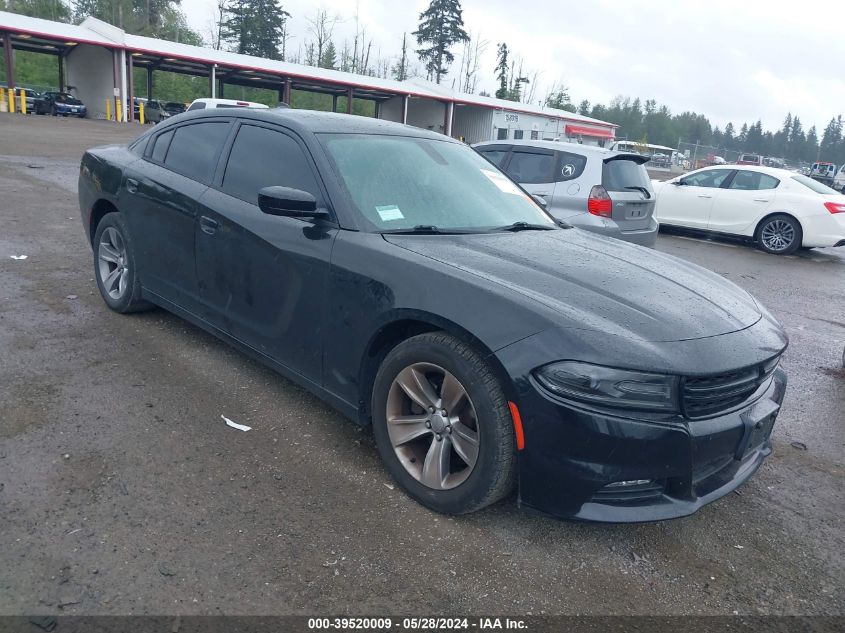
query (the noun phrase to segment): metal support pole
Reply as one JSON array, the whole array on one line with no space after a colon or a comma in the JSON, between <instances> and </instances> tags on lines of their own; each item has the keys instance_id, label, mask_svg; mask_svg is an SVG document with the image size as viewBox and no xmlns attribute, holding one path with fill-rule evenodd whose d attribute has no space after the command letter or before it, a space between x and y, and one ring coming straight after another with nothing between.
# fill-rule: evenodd
<instances>
[{"instance_id":1,"label":"metal support pole","mask_svg":"<svg viewBox=\"0 0 845 633\"><path fill-rule=\"evenodd\" d=\"M408 117L409 101L409 96L404 94L402 105L402 123L407 124Z\"/></svg>"},{"instance_id":2,"label":"metal support pole","mask_svg":"<svg viewBox=\"0 0 845 633\"><path fill-rule=\"evenodd\" d=\"M283 102L288 105L292 104L291 103L291 96L292 82L290 78L285 79L284 87Z\"/></svg>"},{"instance_id":3,"label":"metal support pole","mask_svg":"<svg viewBox=\"0 0 845 633\"><path fill-rule=\"evenodd\" d=\"M454 111L454 102L447 102L446 107L444 121L444 134L451 137L452 131L452 127Z\"/></svg>"},{"instance_id":4,"label":"metal support pole","mask_svg":"<svg viewBox=\"0 0 845 633\"><path fill-rule=\"evenodd\" d=\"M120 50L120 82L122 110L122 117L123 122L128 122L129 118L128 113L132 109L132 105L129 101L128 96L129 94L127 82L127 74L126 70L127 66L127 55L125 50Z\"/></svg>"},{"instance_id":5,"label":"metal support pole","mask_svg":"<svg viewBox=\"0 0 845 633\"><path fill-rule=\"evenodd\" d=\"M216 98L216 70L217 66L216 64L212 64L209 78L210 82L210 90L211 98Z\"/></svg>"},{"instance_id":6,"label":"metal support pole","mask_svg":"<svg viewBox=\"0 0 845 633\"><path fill-rule=\"evenodd\" d=\"M338 97L336 94L332 94L332 112L337 112L337 103Z\"/></svg>"},{"instance_id":7,"label":"metal support pole","mask_svg":"<svg viewBox=\"0 0 845 633\"><path fill-rule=\"evenodd\" d=\"M5 57L7 88L13 91L15 87L14 58L11 36L9 32L5 32L3 38L3 45Z\"/></svg>"},{"instance_id":8,"label":"metal support pole","mask_svg":"<svg viewBox=\"0 0 845 633\"><path fill-rule=\"evenodd\" d=\"M149 65L146 70L147 72L146 87L147 99L150 100L153 98L153 68Z\"/></svg>"},{"instance_id":9,"label":"metal support pole","mask_svg":"<svg viewBox=\"0 0 845 633\"><path fill-rule=\"evenodd\" d=\"M224 98L224 90L225 84L223 78L219 78L218 94L218 98Z\"/></svg>"},{"instance_id":10,"label":"metal support pole","mask_svg":"<svg viewBox=\"0 0 845 633\"><path fill-rule=\"evenodd\" d=\"M114 117L116 122L118 119L118 113L120 97L119 66L119 53L116 49L112 51L113 59L113 95Z\"/></svg>"},{"instance_id":11,"label":"metal support pole","mask_svg":"<svg viewBox=\"0 0 845 633\"><path fill-rule=\"evenodd\" d=\"M379 119L380 117L381 102L379 101L375 101L374 114L375 119Z\"/></svg>"},{"instance_id":12,"label":"metal support pole","mask_svg":"<svg viewBox=\"0 0 845 633\"><path fill-rule=\"evenodd\" d=\"M349 87L347 91L347 111L346 109L347 114L352 114L353 108L353 88Z\"/></svg>"},{"instance_id":13,"label":"metal support pole","mask_svg":"<svg viewBox=\"0 0 845 633\"><path fill-rule=\"evenodd\" d=\"M126 55L127 60L128 82L127 80L128 88L128 114L127 121L135 121L134 102L134 66L131 55Z\"/></svg>"}]
</instances>

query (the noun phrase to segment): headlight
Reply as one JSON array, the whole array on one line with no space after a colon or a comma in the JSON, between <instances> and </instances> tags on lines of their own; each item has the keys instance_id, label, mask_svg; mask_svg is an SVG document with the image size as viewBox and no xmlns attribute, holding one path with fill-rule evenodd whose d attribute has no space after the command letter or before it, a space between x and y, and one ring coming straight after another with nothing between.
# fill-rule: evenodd
<instances>
[{"instance_id":1,"label":"headlight","mask_svg":"<svg viewBox=\"0 0 845 633\"><path fill-rule=\"evenodd\" d=\"M598 405L618 408L667 412L678 412L678 378L674 376L646 373L612 368L573 361L562 361L545 366L535 370L534 375L541 385L550 392L565 398Z\"/></svg>"}]
</instances>

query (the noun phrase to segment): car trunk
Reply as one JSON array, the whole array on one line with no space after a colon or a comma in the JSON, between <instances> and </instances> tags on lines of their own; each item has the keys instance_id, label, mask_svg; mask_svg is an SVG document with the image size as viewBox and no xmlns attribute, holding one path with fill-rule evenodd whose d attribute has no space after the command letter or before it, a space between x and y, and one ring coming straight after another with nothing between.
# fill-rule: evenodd
<instances>
[{"instance_id":1,"label":"car trunk","mask_svg":"<svg viewBox=\"0 0 845 633\"><path fill-rule=\"evenodd\" d=\"M604 160L602 172L602 185L608 193L612 201L612 218L623 231L643 230L649 227L655 204L655 194L644 165L648 158L637 154L621 154Z\"/></svg>"}]
</instances>

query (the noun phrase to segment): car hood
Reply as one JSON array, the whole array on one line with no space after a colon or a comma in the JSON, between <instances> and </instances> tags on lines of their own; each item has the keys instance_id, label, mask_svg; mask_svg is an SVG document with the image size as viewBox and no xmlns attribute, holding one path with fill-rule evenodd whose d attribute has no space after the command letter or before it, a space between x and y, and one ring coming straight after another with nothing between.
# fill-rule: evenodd
<instances>
[{"instance_id":1,"label":"car hood","mask_svg":"<svg viewBox=\"0 0 845 633\"><path fill-rule=\"evenodd\" d=\"M504 287L555 312L555 326L592 330L654 342L680 341L715 336L747 328L761 319L761 310L748 293L715 273L680 259L649 249L574 229L551 231L458 235L384 235L390 243Z\"/></svg>"}]
</instances>

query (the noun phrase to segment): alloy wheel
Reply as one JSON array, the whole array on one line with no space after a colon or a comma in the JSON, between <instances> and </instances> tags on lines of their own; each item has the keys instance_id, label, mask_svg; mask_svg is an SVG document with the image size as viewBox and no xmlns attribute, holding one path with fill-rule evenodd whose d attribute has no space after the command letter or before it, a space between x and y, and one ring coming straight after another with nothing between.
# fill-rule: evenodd
<instances>
[{"instance_id":1,"label":"alloy wheel","mask_svg":"<svg viewBox=\"0 0 845 633\"><path fill-rule=\"evenodd\" d=\"M129 264L124 240L119 231L112 227L108 227L102 233L98 247L98 267L100 279L105 292L113 299L118 300L125 294L129 277Z\"/></svg>"},{"instance_id":2,"label":"alloy wheel","mask_svg":"<svg viewBox=\"0 0 845 633\"><path fill-rule=\"evenodd\" d=\"M475 409L464 387L455 376L438 365L420 362L412 364L401 371L392 382L387 398L386 415L388 436L399 461L410 475L425 486L437 490L445 490L457 487L468 478L478 461L479 443L479 427Z\"/></svg>"},{"instance_id":3,"label":"alloy wheel","mask_svg":"<svg viewBox=\"0 0 845 633\"><path fill-rule=\"evenodd\" d=\"M793 226L788 222L782 219L775 219L765 224L761 232L761 240L766 247L771 250L777 252L786 250L791 246L795 238L795 231Z\"/></svg>"}]
</instances>

